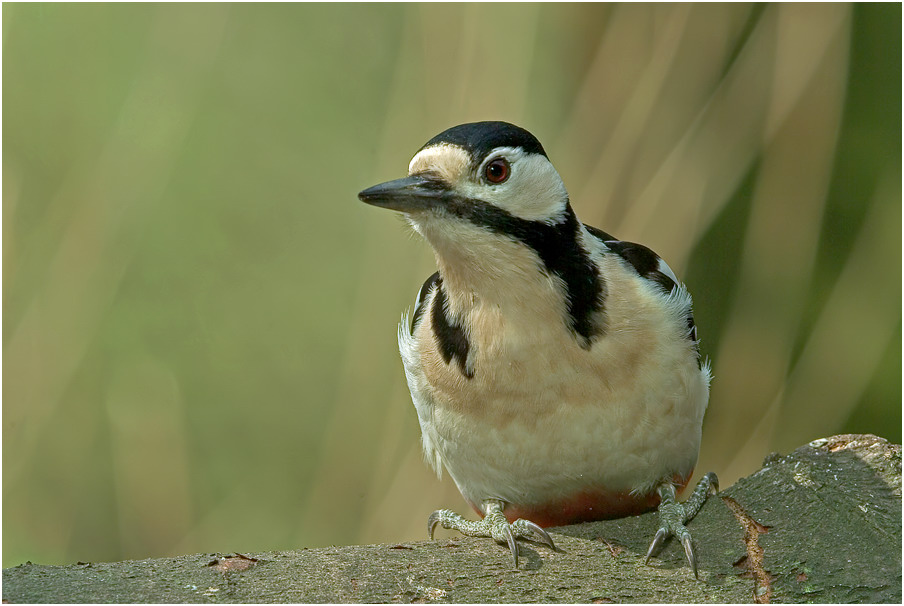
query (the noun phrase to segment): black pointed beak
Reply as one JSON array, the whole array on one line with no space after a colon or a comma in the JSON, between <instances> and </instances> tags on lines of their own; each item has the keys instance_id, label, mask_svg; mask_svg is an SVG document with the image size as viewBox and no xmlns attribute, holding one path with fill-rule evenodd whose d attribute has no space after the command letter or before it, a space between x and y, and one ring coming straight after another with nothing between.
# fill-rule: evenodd
<instances>
[{"instance_id":1,"label":"black pointed beak","mask_svg":"<svg viewBox=\"0 0 904 606\"><path fill-rule=\"evenodd\" d=\"M364 190L357 194L360 200L369 204L402 212L411 212L433 208L441 204L443 200L450 192L448 186L438 179L420 174L416 174L407 177L379 184Z\"/></svg>"}]
</instances>

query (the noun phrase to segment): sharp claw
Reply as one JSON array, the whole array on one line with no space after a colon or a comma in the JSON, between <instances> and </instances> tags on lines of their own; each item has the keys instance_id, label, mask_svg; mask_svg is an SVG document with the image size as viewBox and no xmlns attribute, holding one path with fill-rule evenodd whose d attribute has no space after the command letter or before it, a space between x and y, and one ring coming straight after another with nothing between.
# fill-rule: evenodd
<instances>
[{"instance_id":1,"label":"sharp claw","mask_svg":"<svg viewBox=\"0 0 904 606\"><path fill-rule=\"evenodd\" d=\"M429 539L433 540L435 528L439 524L439 520L438 511L434 511L428 518L427 525Z\"/></svg>"},{"instance_id":2,"label":"sharp claw","mask_svg":"<svg viewBox=\"0 0 904 606\"><path fill-rule=\"evenodd\" d=\"M668 529L661 527L658 530L648 550L646 557L645 564L648 564L650 558L656 555L662 547L665 539L668 535Z\"/></svg>"},{"instance_id":3,"label":"sharp claw","mask_svg":"<svg viewBox=\"0 0 904 606\"><path fill-rule=\"evenodd\" d=\"M443 528L457 530L467 536L483 537L492 538L498 542L507 544L512 556L513 565L517 569L520 555L518 539L528 539L545 545L554 551L558 550L549 534L537 524L528 520L519 519L510 524L502 513L503 505L501 501L491 499L483 502L484 515L481 521L470 521L451 511L443 509L435 511L428 516L427 525L428 536L432 541L436 526L440 524Z\"/></svg>"},{"instance_id":4,"label":"sharp claw","mask_svg":"<svg viewBox=\"0 0 904 606\"><path fill-rule=\"evenodd\" d=\"M540 526L528 520L524 520L525 525L537 538L540 543L544 544L554 551L558 550L557 549L550 535Z\"/></svg>"},{"instance_id":5,"label":"sharp claw","mask_svg":"<svg viewBox=\"0 0 904 606\"><path fill-rule=\"evenodd\" d=\"M681 542L684 548L687 560L694 573L695 578L699 579L696 559L690 534L684 534L681 538Z\"/></svg>"},{"instance_id":6,"label":"sharp claw","mask_svg":"<svg viewBox=\"0 0 904 606\"><path fill-rule=\"evenodd\" d=\"M510 525L503 526L503 533L513 557L513 565L517 570L518 564L518 556L519 558L518 545Z\"/></svg>"},{"instance_id":7,"label":"sharp claw","mask_svg":"<svg viewBox=\"0 0 904 606\"><path fill-rule=\"evenodd\" d=\"M717 475L713 472L708 472L705 476L709 478L711 489L711 493L716 495L719 491L719 481Z\"/></svg>"}]
</instances>

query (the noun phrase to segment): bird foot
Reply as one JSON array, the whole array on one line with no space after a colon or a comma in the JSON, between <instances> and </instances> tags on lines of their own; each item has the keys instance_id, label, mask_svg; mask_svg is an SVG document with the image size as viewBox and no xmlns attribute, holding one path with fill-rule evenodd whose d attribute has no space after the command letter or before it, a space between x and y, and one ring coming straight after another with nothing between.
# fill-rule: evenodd
<instances>
[{"instance_id":1,"label":"bird foot","mask_svg":"<svg viewBox=\"0 0 904 606\"><path fill-rule=\"evenodd\" d=\"M519 519L510 524L503 513L503 502L496 500L488 500L483 503L485 514L483 519L478 521L469 520L448 509L434 511L428 518L428 535L432 539L436 526L441 525L444 529L456 530L467 536L492 538L501 544L507 544L512 554L514 567L518 566L519 553L517 539L528 539L544 544L554 550L557 550L552 539L546 531L538 525L525 519Z\"/></svg>"},{"instance_id":2,"label":"bird foot","mask_svg":"<svg viewBox=\"0 0 904 606\"><path fill-rule=\"evenodd\" d=\"M715 473L709 472L700 481L689 498L683 504L676 501L676 491L674 485L667 483L660 486L658 490L661 500L658 510L661 524L647 552L646 561L660 552L666 540L671 536L677 537L681 542L685 552L686 558L694 573L695 578L699 578L696 559L691 536L685 525L696 515L708 497L710 493L718 492L718 479Z\"/></svg>"}]
</instances>

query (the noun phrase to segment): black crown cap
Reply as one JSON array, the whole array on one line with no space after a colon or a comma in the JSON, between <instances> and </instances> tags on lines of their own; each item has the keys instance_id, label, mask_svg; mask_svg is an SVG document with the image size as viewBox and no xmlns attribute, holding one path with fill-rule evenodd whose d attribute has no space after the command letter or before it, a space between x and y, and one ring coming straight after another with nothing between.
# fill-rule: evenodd
<instances>
[{"instance_id":1,"label":"black crown cap","mask_svg":"<svg viewBox=\"0 0 904 606\"><path fill-rule=\"evenodd\" d=\"M479 162L494 149L501 147L520 147L527 153L539 154L546 157L546 152L536 137L526 130L510 123L499 121L483 121L462 124L448 129L437 135L427 142L421 149L444 143L458 146L468 151L475 160Z\"/></svg>"}]
</instances>

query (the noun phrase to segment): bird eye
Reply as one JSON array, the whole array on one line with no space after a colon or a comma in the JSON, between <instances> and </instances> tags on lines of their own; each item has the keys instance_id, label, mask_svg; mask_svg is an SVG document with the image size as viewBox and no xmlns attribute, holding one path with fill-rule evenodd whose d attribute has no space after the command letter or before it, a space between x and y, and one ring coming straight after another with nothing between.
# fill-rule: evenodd
<instances>
[{"instance_id":1,"label":"bird eye","mask_svg":"<svg viewBox=\"0 0 904 606\"><path fill-rule=\"evenodd\" d=\"M504 182L510 176L510 164L503 158L497 158L488 163L485 168L485 177L487 181L493 184L498 184Z\"/></svg>"}]
</instances>

